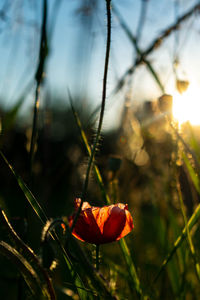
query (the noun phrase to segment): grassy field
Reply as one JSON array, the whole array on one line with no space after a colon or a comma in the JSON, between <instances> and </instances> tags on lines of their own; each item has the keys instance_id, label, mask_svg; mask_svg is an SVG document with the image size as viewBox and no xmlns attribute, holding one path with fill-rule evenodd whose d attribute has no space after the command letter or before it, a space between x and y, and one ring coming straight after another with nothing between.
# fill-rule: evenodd
<instances>
[{"instance_id":1,"label":"grassy field","mask_svg":"<svg viewBox=\"0 0 200 300\"><path fill-rule=\"evenodd\" d=\"M147 56L159 46L158 41L166 38L187 18L200 6L195 6L153 42L147 50L142 52L138 45L138 38L134 37L113 3L111 11L111 0L105 1L107 31L106 36L105 62L103 74L101 106L92 115L89 109L84 111L78 101L74 100L69 87L67 97L68 106L63 105L66 99L55 98L53 102L61 105L44 106L40 107L41 90L43 86L45 66L48 55L47 12L48 0L43 0L43 8L39 57L35 77L35 93L32 120L26 123L26 117L19 119L19 113L25 96L21 98L9 109L1 111L0 167L0 299L18 300L23 299L153 299L180 299L187 300L200 299L200 229L199 225L200 209L200 157L199 126L193 126L188 122L181 126L173 118L171 97L165 94L165 88ZM128 87L122 113L120 127L102 133L107 95L107 79L112 41L111 15L117 16L121 27L130 40L137 53L135 67L144 64L161 91L161 97L155 101L147 101L136 109L132 107ZM126 75L132 75L134 71L130 69L118 83L114 92L117 93L124 88ZM176 80L180 95L187 87L187 81ZM75 210L75 198L80 198L80 206ZM82 238L84 242L77 239L78 232ZM115 210L109 210L110 205L115 205ZM96 123L93 116L97 117Z\"/></svg>"}]
</instances>

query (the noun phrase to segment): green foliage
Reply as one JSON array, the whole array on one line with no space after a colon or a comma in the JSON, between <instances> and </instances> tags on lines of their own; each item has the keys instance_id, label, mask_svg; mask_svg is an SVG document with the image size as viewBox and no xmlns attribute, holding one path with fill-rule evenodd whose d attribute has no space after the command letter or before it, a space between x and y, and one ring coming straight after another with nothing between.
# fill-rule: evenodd
<instances>
[{"instance_id":1,"label":"green foliage","mask_svg":"<svg viewBox=\"0 0 200 300\"><path fill-rule=\"evenodd\" d=\"M90 124L85 128L85 120L91 117L89 110L78 113L69 94L71 109L65 108L57 100L55 108L39 108L40 89L44 80L45 68L49 53L48 24L48 0L43 0L40 46L35 77L36 82L33 121L32 127L21 128L16 120L24 100L24 96L8 111L2 116L2 131L0 156L1 160L0 203L0 282L1 296L6 299L84 299L144 299L198 299L200 292L200 267L199 263L200 231L199 223L200 213L200 178L199 171L200 153L199 138L194 135L193 128L188 125L186 138L173 123L170 114L163 108L165 114L161 116L158 106L155 112L150 105L142 111L133 112L126 102L124 110L121 127L112 132L106 132L101 146L101 137L106 98L109 55L111 40L111 12L118 18L120 26L129 39L137 55L134 65L124 76L131 75L136 67L143 63L163 94L165 88L148 55L173 31L177 29L180 23L192 14L199 7L196 5L181 17L144 51L139 48L138 36L134 36L114 4L111 9L111 0L105 0L107 15L107 42L99 123L94 138L94 127ZM95 206L109 205L116 202L127 203L133 217L134 229L128 236L117 242L98 246L94 255L94 245L80 242L72 234L72 230L69 226L69 218L74 212L73 204L76 197L81 197L82 201L86 201ZM125 77L119 80L117 91L125 84ZM14 294L9 291L10 282L13 282ZM74 227L82 207L80 207L74 221ZM48 114L48 120L43 116Z\"/></svg>"},{"instance_id":2,"label":"green foliage","mask_svg":"<svg viewBox=\"0 0 200 300\"><path fill-rule=\"evenodd\" d=\"M1 255L3 255L14 263L22 274L33 295L40 298L41 294L41 283L37 275L34 270L25 258L15 249L8 244L2 241L1 243L0 241L0 251Z\"/></svg>"},{"instance_id":3,"label":"green foliage","mask_svg":"<svg viewBox=\"0 0 200 300\"><path fill-rule=\"evenodd\" d=\"M152 202L143 202L136 210L132 204L131 209L137 213L134 219L135 233L129 237L119 241L119 251L114 244L109 246L105 245L101 247L102 263L100 257L100 272L96 271L91 255L91 250L87 245L77 242L72 236L63 213L63 219L49 219L44 209L45 203L40 203L1 151L2 160L17 184L23 193L21 197L26 199L32 209L28 213L34 214L46 231L46 237L40 249L36 246L37 252L33 251L16 233L12 226L4 228L1 245L1 255L7 257L17 268L17 274L21 273L27 285L27 290L38 297L49 297L48 285L51 281L56 294L59 300L63 297L72 298L78 295L82 299L108 298L123 297L129 299L131 295L143 299L147 298L154 299L174 297L180 298L187 294L191 296L192 290L196 288L195 294L198 293L198 265L199 254L196 244L199 237L198 222L200 214L200 205L196 206L191 216L180 221L180 217L186 214L184 203L174 204L178 195L175 179L169 186L166 170L162 173L161 163L154 166L160 168L159 178L156 169L153 175L146 169L146 177L141 170L137 169L137 176L146 179L146 188ZM88 187L91 198L98 198L102 205L111 203L110 196L106 190L109 185L105 175L101 175L100 168L94 163L93 168L96 180ZM199 178L194 161L190 153L182 151L182 160L185 164L187 175L194 190L198 192ZM128 163L123 174L123 163L119 168L115 176L119 177L115 183L120 197L126 194L125 203L131 196L130 192L120 179L121 174L128 176L131 172L135 173L132 163ZM79 128L81 139L80 148L83 144L89 156L91 153L88 138L77 112L72 105L75 120ZM165 195L152 187L158 184L164 184ZM145 190L142 182L142 191L139 182L135 184L135 190L142 192L143 197L145 197ZM176 178L172 165L167 171ZM152 183L152 176L164 180ZM53 261L58 261L56 269L52 271ZM168 286L168 293L163 297L163 290ZM60 225L65 222L65 234ZM5 231L9 232L10 240L5 235ZM197 151L196 143L192 150ZM5 194L2 198L6 204ZM187 243L186 238L190 244L189 249ZM191 280L188 285L188 275ZM83 149L83 156L87 153ZM47 228L46 222L50 222ZM102 261L106 259L106 265ZM153 146L149 144L149 149ZM144 250L140 251L141 246ZM179 199L181 194L179 190Z\"/></svg>"}]
</instances>

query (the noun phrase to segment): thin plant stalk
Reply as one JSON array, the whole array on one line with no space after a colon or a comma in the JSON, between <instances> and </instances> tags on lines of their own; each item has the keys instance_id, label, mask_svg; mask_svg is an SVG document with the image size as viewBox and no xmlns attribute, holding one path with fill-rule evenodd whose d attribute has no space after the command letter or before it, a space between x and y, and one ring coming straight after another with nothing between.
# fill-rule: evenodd
<instances>
[{"instance_id":1,"label":"thin plant stalk","mask_svg":"<svg viewBox=\"0 0 200 300\"><path fill-rule=\"evenodd\" d=\"M87 257L82 250L78 243L74 239L74 249L76 256L80 258L80 263L85 269L87 268L89 275L89 277L94 285L99 287L97 288L102 291L106 296L111 297L107 299L115 299L114 295L112 296L106 281L102 276L96 272L94 267L89 261ZM1 156L7 165L10 169L18 183L18 184L37 216L40 220L44 226L48 220L47 216L38 202L31 192L25 184L23 180L17 173L9 163L1 151L0 152ZM54 231L49 233L52 239L56 241L62 253L66 263L69 269L70 273L74 279L77 286L82 286L84 289L84 286L80 277L77 269L68 256L68 255L63 246L58 238L56 233ZM71 233L68 229L69 236L70 238Z\"/></svg>"},{"instance_id":2,"label":"thin plant stalk","mask_svg":"<svg viewBox=\"0 0 200 300\"><path fill-rule=\"evenodd\" d=\"M143 53L139 47L137 38L134 36L128 26L124 21L122 17L118 11L115 6L112 5L112 10L118 19L120 25L134 46L135 49L137 54L138 58L134 64L133 70L134 69L135 71L135 68L137 65L138 60L142 59L142 63L143 61L146 65L148 69L157 83L162 93L166 92L165 91L164 87L158 75L154 69L151 63L144 57ZM121 86L121 84L120 82L119 86ZM121 83L121 79L120 81Z\"/></svg>"},{"instance_id":3,"label":"thin plant stalk","mask_svg":"<svg viewBox=\"0 0 200 300\"><path fill-rule=\"evenodd\" d=\"M110 0L106 0L107 16L107 42L105 62L104 71L103 85L102 100L101 109L98 128L96 138L92 149L86 145L88 145L86 136L83 133L82 126L80 122L77 123L81 131L81 135L90 156L85 182L81 199L81 203L77 212L74 219L73 223L71 227L71 233L73 230L81 210L82 205L84 201L88 185L89 179L89 175L93 160L95 155L96 147L98 143L100 135L103 122L104 111L105 107L106 93L106 88L108 68L109 56L110 51L111 33L111 15L110 6L111 2ZM137 294L139 298L143 298L143 294L141 288L139 279L137 273L127 246L125 240L121 238L120 245L126 261L128 267L130 271L130 276L134 283ZM98 172L97 176L101 179L100 173ZM77 114L74 114L77 121ZM74 108L72 112L75 112ZM109 199L108 195L106 198ZM91 150L91 155L90 153ZM133 289L134 291L134 286Z\"/></svg>"},{"instance_id":4,"label":"thin plant stalk","mask_svg":"<svg viewBox=\"0 0 200 300\"><path fill-rule=\"evenodd\" d=\"M102 95L101 108L98 127L97 129L97 133L95 139L91 152L87 169L86 176L83 188L83 190L81 198L81 202L78 210L74 218L73 225L72 223L71 231L73 231L79 215L81 211L82 206L85 199L89 181L89 177L96 151L96 148L98 144L100 136L103 123L104 112L105 110L106 97L106 93L108 69L110 52L111 36L111 11L110 7L111 3L111 0L106 0L107 21L107 41L105 59L104 69L103 86Z\"/></svg>"},{"instance_id":5,"label":"thin plant stalk","mask_svg":"<svg viewBox=\"0 0 200 300\"><path fill-rule=\"evenodd\" d=\"M32 168L35 151L35 148L37 140L37 130L38 116L40 101L40 97L39 99L40 94L40 90L41 84L43 80L44 67L46 58L47 56L47 35L46 31L47 23L47 0L43 0L43 12L42 19L41 36L40 45L39 56L39 60L35 76L36 84L35 97L34 108L33 117L32 132L31 136L30 153L29 151L30 159L30 164L29 169L30 173L30 177L32 177Z\"/></svg>"},{"instance_id":6,"label":"thin plant stalk","mask_svg":"<svg viewBox=\"0 0 200 300\"><path fill-rule=\"evenodd\" d=\"M87 137L84 131L81 121L77 112L74 107L71 95L70 94L69 89L68 92L71 108L77 125L80 132L81 137L83 142L85 146L89 156L91 156L91 153L92 151L87 139ZM105 186L98 167L96 164L93 164L94 172L96 176L97 180L99 186L101 191L104 204L109 205L111 204L110 197L109 199L107 192L106 194Z\"/></svg>"},{"instance_id":7,"label":"thin plant stalk","mask_svg":"<svg viewBox=\"0 0 200 300\"><path fill-rule=\"evenodd\" d=\"M142 298L146 297L143 294L139 278L137 274L137 272L128 247L124 238L119 241L120 247L124 257L127 267L129 274L129 276L130 280L129 285L131 292L134 292L135 289L138 296L138 298ZM91 151L86 135L83 128L79 117L73 106L72 100L70 97L70 103L71 101L72 108L76 121L76 122L81 133L81 137L84 144L87 150L89 155L90 155ZM96 167L98 172L95 172L99 186L104 189L103 190L103 194L105 195L104 200L108 206L111 202L110 198L105 189L105 188L101 174L98 168ZM95 168L95 163L94 166Z\"/></svg>"},{"instance_id":8,"label":"thin plant stalk","mask_svg":"<svg viewBox=\"0 0 200 300\"><path fill-rule=\"evenodd\" d=\"M141 0L141 8L140 15L137 28L136 32L136 36L138 43L141 38L142 32L144 27L146 16L147 10L148 0Z\"/></svg>"},{"instance_id":9,"label":"thin plant stalk","mask_svg":"<svg viewBox=\"0 0 200 300\"><path fill-rule=\"evenodd\" d=\"M142 65L142 64L147 62L147 61L146 57L151 54L155 50L159 48L164 40L165 39L170 36L170 34L179 29L181 24L195 13L195 11L199 11L200 6L199 2L193 6L193 7L180 17L179 17L175 23L165 29L162 33L162 34L155 38L147 49L141 53L141 54L136 62L132 64L132 66L127 69L121 77L118 82L112 93L112 94L116 94L124 85L126 81L127 76L131 76L135 70L137 66ZM153 73L152 74L156 80L157 81Z\"/></svg>"},{"instance_id":10,"label":"thin plant stalk","mask_svg":"<svg viewBox=\"0 0 200 300\"><path fill-rule=\"evenodd\" d=\"M200 282L200 268L199 264L197 260L197 256L195 250L192 239L188 226L188 222L187 217L185 211L182 195L180 185L178 181L178 179L176 175L177 186L177 190L180 203L182 213L186 230L187 237L190 250L194 263L197 277Z\"/></svg>"},{"instance_id":11,"label":"thin plant stalk","mask_svg":"<svg viewBox=\"0 0 200 300\"><path fill-rule=\"evenodd\" d=\"M24 253L25 254L32 260L35 266L34 265L33 270L35 267L39 270L45 281L47 286L47 290L49 294L51 300L55 300L56 298L55 292L53 286L51 279L46 269L43 268L40 261L31 248L26 245L23 241L17 234L11 225L4 211L0 210L0 213L1 219L3 222L5 226L6 226L10 236L11 236L15 243Z\"/></svg>"},{"instance_id":12,"label":"thin plant stalk","mask_svg":"<svg viewBox=\"0 0 200 300\"><path fill-rule=\"evenodd\" d=\"M155 284L158 279L175 253L177 252L175 251L179 248L183 241L186 237L186 226L185 226L182 231L182 232L177 238L173 245L173 247L172 249L167 255L163 261L163 262L158 272L154 278L152 284ZM187 227L189 231L191 231L195 224L196 224L200 217L200 203L196 208L194 212L190 218L187 223Z\"/></svg>"},{"instance_id":13,"label":"thin plant stalk","mask_svg":"<svg viewBox=\"0 0 200 300\"><path fill-rule=\"evenodd\" d=\"M167 120L170 126L173 130L178 140L180 140L180 141L183 145L187 152L192 155L193 158L198 169L199 171L200 169L200 164L197 157L196 153L189 147L180 134L177 129L174 125L170 118L166 117Z\"/></svg>"}]
</instances>

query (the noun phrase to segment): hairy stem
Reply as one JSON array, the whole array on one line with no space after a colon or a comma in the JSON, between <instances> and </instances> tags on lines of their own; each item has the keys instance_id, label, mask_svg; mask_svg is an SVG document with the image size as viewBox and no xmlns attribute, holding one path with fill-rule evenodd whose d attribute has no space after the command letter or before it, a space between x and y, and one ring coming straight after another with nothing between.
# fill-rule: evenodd
<instances>
[{"instance_id":1,"label":"hairy stem","mask_svg":"<svg viewBox=\"0 0 200 300\"><path fill-rule=\"evenodd\" d=\"M105 58L104 71L103 84L102 95L101 108L97 132L92 149L87 169L86 176L83 188L83 190L81 198L81 203L77 212L74 219L71 229L72 232L74 227L76 223L76 222L81 210L81 208L85 198L88 186L89 181L89 177L92 165L95 155L96 149L100 136L102 127L105 108L106 98L106 90L107 82L108 68L110 52L111 36L111 11L110 7L111 3L111 0L106 0L107 21L107 41Z\"/></svg>"}]
</instances>

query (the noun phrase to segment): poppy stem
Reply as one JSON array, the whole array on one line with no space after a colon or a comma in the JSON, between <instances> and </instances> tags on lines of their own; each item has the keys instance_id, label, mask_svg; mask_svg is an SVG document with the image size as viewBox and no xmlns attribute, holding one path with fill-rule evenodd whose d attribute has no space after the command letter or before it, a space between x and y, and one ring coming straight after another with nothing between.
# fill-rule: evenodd
<instances>
[{"instance_id":1,"label":"poppy stem","mask_svg":"<svg viewBox=\"0 0 200 300\"><path fill-rule=\"evenodd\" d=\"M74 228L81 210L86 195L89 182L89 177L91 168L95 157L96 149L97 146L100 138L104 115L106 101L107 83L108 69L110 52L111 38L111 0L106 0L107 21L107 37L106 50L104 67L103 84L102 95L101 108L98 125L97 131L93 146L91 150L91 155L90 155L85 179L82 193L81 198L81 202L73 221L73 223L71 227L71 232L72 232Z\"/></svg>"},{"instance_id":2,"label":"poppy stem","mask_svg":"<svg viewBox=\"0 0 200 300\"><path fill-rule=\"evenodd\" d=\"M99 251L100 245L96 245L96 270L99 271Z\"/></svg>"}]
</instances>

